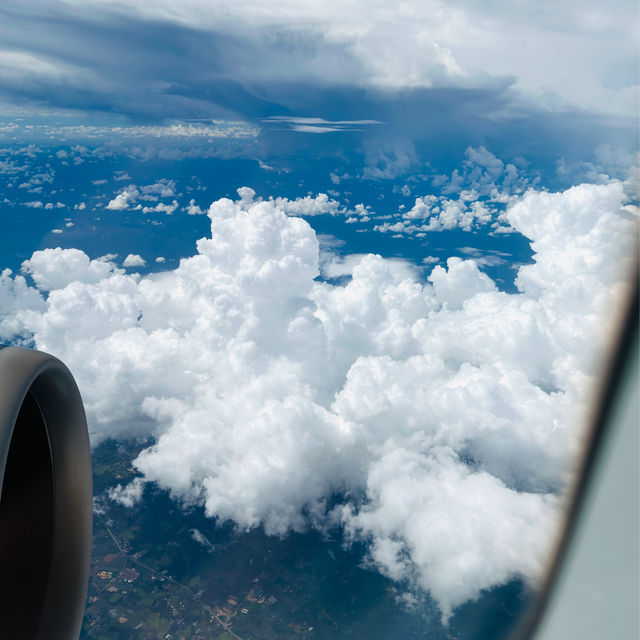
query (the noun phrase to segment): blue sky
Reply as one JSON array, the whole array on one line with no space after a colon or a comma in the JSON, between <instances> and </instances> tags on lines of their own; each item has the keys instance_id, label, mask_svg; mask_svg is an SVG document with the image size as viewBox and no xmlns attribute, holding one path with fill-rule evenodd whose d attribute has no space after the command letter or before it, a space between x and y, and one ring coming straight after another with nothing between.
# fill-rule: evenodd
<instances>
[{"instance_id":1,"label":"blue sky","mask_svg":"<svg viewBox=\"0 0 640 640\"><path fill-rule=\"evenodd\" d=\"M154 441L134 462L141 478L112 492L110 498L131 506L141 499L145 482L156 482L178 500L245 529L263 525L268 533L340 526L346 538L367 542L370 565L399 583L413 599L428 592L446 620L455 608L514 578L535 584L541 569L588 403L585 393L597 372L598 353L624 282L627 244L637 228L637 5L629 2L599 3L405 2L393 7L381 2L143 2L43 0L25 4L8 0L0 8L0 269L0 340L37 346L64 359L78 380L87 408L92 442L137 436Z\"/></svg>"}]
</instances>

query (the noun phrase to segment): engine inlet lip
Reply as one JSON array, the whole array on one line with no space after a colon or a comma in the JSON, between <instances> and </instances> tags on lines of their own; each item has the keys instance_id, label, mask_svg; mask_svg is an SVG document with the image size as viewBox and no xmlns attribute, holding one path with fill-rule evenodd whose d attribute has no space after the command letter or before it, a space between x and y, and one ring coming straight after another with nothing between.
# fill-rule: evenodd
<instances>
[{"instance_id":1,"label":"engine inlet lip","mask_svg":"<svg viewBox=\"0 0 640 640\"><path fill-rule=\"evenodd\" d=\"M19 419L28 404L31 408L30 416L37 415L44 426L50 459L50 491L46 494L52 503L46 507L51 516L51 535L48 557L48 566L42 566L44 590L43 598L33 603L34 629L28 636L20 635L26 640L69 640L79 638L89 577L92 530L92 489L91 456L85 412L79 391L71 373L63 363L51 355L23 347L6 346L0 348L0 496L2 493L12 441L16 428L23 428ZM3 631L0 620L0 637L4 640L13 640L12 632ZM4 530L1 539L6 539Z\"/></svg>"}]
</instances>

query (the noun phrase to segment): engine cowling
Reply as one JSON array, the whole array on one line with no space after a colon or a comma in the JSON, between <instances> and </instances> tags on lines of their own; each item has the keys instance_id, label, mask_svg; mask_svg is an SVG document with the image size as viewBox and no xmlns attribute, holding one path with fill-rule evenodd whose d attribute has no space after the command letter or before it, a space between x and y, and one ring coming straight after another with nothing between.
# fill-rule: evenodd
<instances>
[{"instance_id":1,"label":"engine cowling","mask_svg":"<svg viewBox=\"0 0 640 640\"><path fill-rule=\"evenodd\" d=\"M36 350L9 346L0 350L0 640L69 640L78 638L81 628L89 575L92 531L92 481L90 448L84 408L76 383L66 366L56 358Z\"/></svg>"}]
</instances>

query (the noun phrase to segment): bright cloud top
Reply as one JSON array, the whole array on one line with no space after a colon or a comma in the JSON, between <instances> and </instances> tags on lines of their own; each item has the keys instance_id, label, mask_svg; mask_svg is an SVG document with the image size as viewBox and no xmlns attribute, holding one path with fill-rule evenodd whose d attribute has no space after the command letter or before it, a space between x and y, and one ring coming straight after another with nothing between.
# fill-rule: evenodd
<instances>
[{"instance_id":1,"label":"bright cloud top","mask_svg":"<svg viewBox=\"0 0 640 640\"><path fill-rule=\"evenodd\" d=\"M198 240L196 254L182 261L176 270L146 275L128 274L106 261L90 261L81 251L60 249L37 252L23 266L38 288L29 287L24 277L3 271L0 281L0 338L32 337L37 347L63 358L77 378L86 406L94 444L108 437L152 436L155 442L133 462L146 481L154 481L185 502L203 504L207 513L249 529L262 523L274 535L313 526L342 526L349 536L369 542L371 564L396 581L431 592L446 619L457 605L515 577L533 580L540 570L565 478L567 458L579 438L572 426L584 410L582 394L592 372L593 349L615 297L621 249L632 235L634 222L625 210L622 184L580 185L561 193L529 192L507 208L507 221L532 241L535 263L519 268L517 295L500 292L473 260L449 259L446 268L436 266L425 283L402 263L369 254L347 262L352 278L342 287L319 281L319 247L315 232L305 220L285 214L274 200L255 202L244 189L238 202L222 198L211 205L212 236ZM131 505L142 495L142 479L115 491L111 496ZM329 510L328 499L340 494L342 503Z\"/></svg>"}]
</instances>

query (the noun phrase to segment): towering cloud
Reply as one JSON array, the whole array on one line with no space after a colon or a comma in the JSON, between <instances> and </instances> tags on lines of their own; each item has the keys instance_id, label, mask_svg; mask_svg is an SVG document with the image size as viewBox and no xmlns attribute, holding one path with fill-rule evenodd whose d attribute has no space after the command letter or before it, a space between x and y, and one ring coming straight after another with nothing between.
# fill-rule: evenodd
<instances>
[{"instance_id":1,"label":"towering cloud","mask_svg":"<svg viewBox=\"0 0 640 640\"><path fill-rule=\"evenodd\" d=\"M76 376L87 408L94 445L107 437L151 436L155 442L134 461L145 482L155 481L185 503L203 504L207 513L249 529L262 523L270 534L309 527L342 526L349 537L369 541L370 562L395 580L432 593L446 618L457 605L513 577L536 578L551 538L570 453L581 438L576 426L584 411L584 392L593 373L593 345L602 342L619 284L621 247L631 236L634 222L625 210L621 183L604 185L579 185L562 193L528 192L508 208L507 221L532 241L535 262L518 270L518 294L502 293L472 260L451 259L422 282L413 270L373 254L348 262L352 279L340 287L318 280L318 241L307 221L284 214L277 201L217 200L209 209L213 233L197 242L197 252L172 271L146 275L129 274L74 250L36 252L23 269L34 277L35 289L6 270L0 280L2 337L31 336L38 347L62 358ZM142 494L141 481L112 492L112 497L132 505ZM330 497L341 496L338 506L329 507Z\"/></svg>"}]
</instances>

